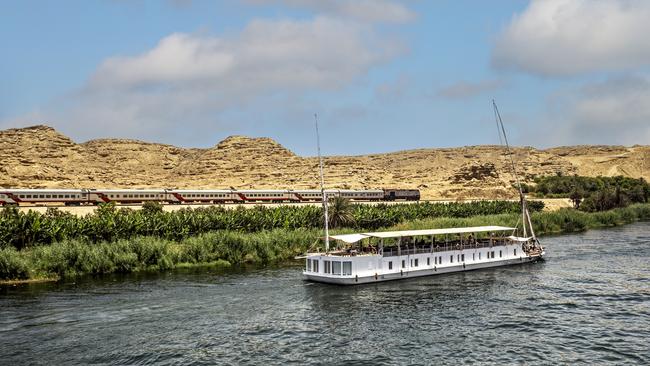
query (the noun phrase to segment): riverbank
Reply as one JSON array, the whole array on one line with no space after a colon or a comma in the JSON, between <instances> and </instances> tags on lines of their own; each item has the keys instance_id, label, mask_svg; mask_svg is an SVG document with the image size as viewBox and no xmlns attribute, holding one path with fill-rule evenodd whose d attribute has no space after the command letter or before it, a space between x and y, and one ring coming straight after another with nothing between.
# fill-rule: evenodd
<instances>
[{"instance_id":1,"label":"riverbank","mask_svg":"<svg viewBox=\"0 0 650 366\"><path fill-rule=\"evenodd\" d=\"M317 245L322 233L320 229L285 229L281 228L250 233L228 230L220 230L201 234L178 241L142 236L108 242L91 243L81 240L68 240L21 250L10 248L0 250L0 284L15 283L19 281L52 280L86 274L125 273L141 271L162 271L181 267L204 266L217 266L221 267L246 263L267 263L291 259ZM533 224L538 235L584 231L588 229L617 226L641 220L650 220L650 204L637 204L629 207L594 213L587 213L571 209L563 209L551 212L537 212L532 215ZM388 227L384 230L399 230L490 225L515 226L519 218L517 214L500 214L455 218L442 217L408 221ZM356 231L351 229L333 231L333 233L343 233Z\"/></svg>"}]
</instances>

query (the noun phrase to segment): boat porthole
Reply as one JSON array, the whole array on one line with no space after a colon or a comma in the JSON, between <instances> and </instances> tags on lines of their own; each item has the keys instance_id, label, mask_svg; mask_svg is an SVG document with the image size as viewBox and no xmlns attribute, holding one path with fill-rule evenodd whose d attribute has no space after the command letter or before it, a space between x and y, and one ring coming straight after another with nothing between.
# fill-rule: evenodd
<instances>
[{"instance_id":1,"label":"boat porthole","mask_svg":"<svg viewBox=\"0 0 650 366\"><path fill-rule=\"evenodd\" d=\"M358 275L355 275L355 282L358 282Z\"/></svg>"}]
</instances>

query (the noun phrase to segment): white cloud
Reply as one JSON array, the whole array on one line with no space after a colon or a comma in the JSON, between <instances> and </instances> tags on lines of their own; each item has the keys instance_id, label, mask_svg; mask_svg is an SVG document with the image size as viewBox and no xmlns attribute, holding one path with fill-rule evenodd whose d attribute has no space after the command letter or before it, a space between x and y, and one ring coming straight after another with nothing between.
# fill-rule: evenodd
<instances>
[{"instance_id":1,"label":"white cloud","mask_svg":"<svg viewBox=\"0 0 650 366\"><path fill-rule=\"evenodd\" d=\"M442 88L437 92L437 96L452 99L461 99L473 97L484 93L496 90L504 86L504 81L499 79L494 80L485 80L474 82L460 81Z\"/></svg>"},{"instance_id":2,"label":"white cloud","mask_svg":"<svg viewBox=\"0 0 650 366\"><path fill-rule=\"evenodd\" d=\"M400 41L379 35L372 25L328 17L317 17L310 20L253 20L240 33L222 36L176 33L163 38L155 47L138 55L112 57L103 62L80 91L61 98L53 105L40 111L48 123L80 140L100 136L132 137L195 145L194 138L210 140L209 134L224 128L233 129L223 115L225 111L248 106L260 98L271 98L279 94L298 94L315 91L337 91L347 87L362 79L371 68L391 60L403 50Z\"/></svg>"},{"instance_id":3,"label":"white cloud","mask_svg":"<svg viewBox=\"0 0 650 366\"><path fill-rule=\"evenodd\" d=\"M546 76L560 76L599 71L623 70L650 65L650 42L646 39L650 31L650 1L644 0L533 0L523 13L515 15L510 23L498 38L492 56L493 65L499 68L514 69Z\"/></svg>"},{"instance_id":4,"label":"white cloud","mask_svg":"<svg viewBox=\"0 0 650 366\"><path fill-rule=\"evenodd\" d=\"M416 19L416 14L402 4L398 2L387 0L356 0L352 1L346 0L248 0L249 3L258 4L275 4L279 3L288 6L308 9L320 13L338 17L351 18L363 21L370 22L405 23Z\"/></svg>"},{"instance_id":5,"label":"white cloud","mask_svg":"<svg viewBox=\"0 0 650 366\"><path fill-rule=\"evenodd\" d=\"M557 94L551 99L550 106L552 111L536 133L538 137L547 141L549 145L576 144L618 144L622 145L641 144L647 144L650 140L650 85L650 78L643 76L629 76L610 79L602 82L587 85L577 90L567 90Z\"/></svg>"},{"instance_id":6,"label":"white cloud","mask_svg":"<svg viewBox=\"0 0 650 366\"><path fill-rule=\"evenodd\" d=\"M371 28L338 19L319 17L311 21L298 21L288 20L276 21L254 20L238 36L231 38L214 37L185 34L173 34L161 40L154 49L134 57L117 57L107 60L99 67L90 84L90 88L135 87L172 87L180 85L196 88L204 87L226 91L258 92L272 88L335 88L346 84L364 73L372 66L388 59L400 51L399 44L379 39Z\"/></svg>"}]
</instances>

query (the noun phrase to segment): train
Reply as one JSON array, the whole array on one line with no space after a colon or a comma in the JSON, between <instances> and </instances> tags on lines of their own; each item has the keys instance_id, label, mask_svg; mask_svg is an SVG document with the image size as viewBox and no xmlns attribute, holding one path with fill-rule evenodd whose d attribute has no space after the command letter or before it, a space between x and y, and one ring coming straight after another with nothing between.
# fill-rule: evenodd
<instances>
[{"instance_id":1,"label":"train","mask_svg":"<svg viewBox=\"0 0 650 366\"><path fill-rule=\"evenodd\" d=\"M156 202L168 204L188 204L211 203L218 204L237 203L285 203L318 202L322 201L322 194L320 190L189 190L164 189L0 189L0 206L19 205L63 204L67 206L82 205L96 205L102 203L114 202L118 204L142 204L148 202ZM327 197L343 197L353 201L395 201L399 200L414 201L420 200L420 192L416 189L343 190L325 190Z\"/></svg>"}]
</instances>

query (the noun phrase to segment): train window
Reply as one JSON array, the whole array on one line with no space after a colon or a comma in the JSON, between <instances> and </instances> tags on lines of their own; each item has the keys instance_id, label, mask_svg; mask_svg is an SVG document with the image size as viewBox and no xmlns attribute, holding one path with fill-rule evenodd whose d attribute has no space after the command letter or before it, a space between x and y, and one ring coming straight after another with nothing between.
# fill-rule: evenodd
<instances>
[{"instance_id":1,"label":"train window","mask_svg":"<svg viewBox=\"0 0 650 366\"><path fill-rule=\"evenodd\" d=\"M25 198L25 195L19 195L20 198Z\"/></svg>"},{"instance_id":2,"label":"train window","mask_svg":"<svg viewBox=\"0 0 650 366\"><path fill-rule=\"evenodd\" d=\"M59 195L58 198L63 198L63 195Z\"/></svg>"},{"instance_id":3,"label":"train window","mask_svg":"<svg viewBox=\"0 0 650 366\"><path fill-rule=\"evenodd\" d=\"M46 195L45 199L46 198L48 199L51 198L51 195Z\"/></svg>"},{"instance_id":4,"label":"train window","mask_svg":"<svg viewBox=\"0 0 650 366\"><path fill-rule=\"evenodd\" d=\"M65 195L64 199L65 198L70 198L70 195Z\"/></svg>"}]
</instances>

